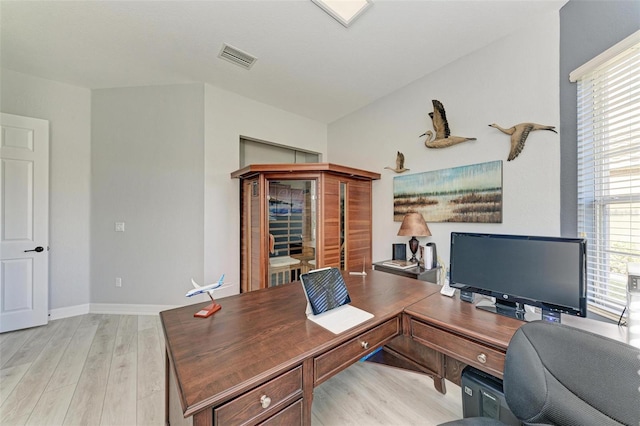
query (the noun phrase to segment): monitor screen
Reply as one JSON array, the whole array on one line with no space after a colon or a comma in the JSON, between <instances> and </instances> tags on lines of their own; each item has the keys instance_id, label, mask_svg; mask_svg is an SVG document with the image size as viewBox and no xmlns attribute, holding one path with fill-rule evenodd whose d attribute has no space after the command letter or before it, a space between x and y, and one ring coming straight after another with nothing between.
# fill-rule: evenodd
<instances>
[{"instance_id":1,"label":"monitor screen","mask_svg":"<svg viewBox=\"0 0 640 426\"><path fill-rule=\"evenodd\" d=\"M453 232L451 236L450 267L450 286L495 297L497 301L510 303L515 302L541 307L546 310L582 316L586 316L586 241L582 239L490 234L462 233Z\"/></svg>"}]
</instances>

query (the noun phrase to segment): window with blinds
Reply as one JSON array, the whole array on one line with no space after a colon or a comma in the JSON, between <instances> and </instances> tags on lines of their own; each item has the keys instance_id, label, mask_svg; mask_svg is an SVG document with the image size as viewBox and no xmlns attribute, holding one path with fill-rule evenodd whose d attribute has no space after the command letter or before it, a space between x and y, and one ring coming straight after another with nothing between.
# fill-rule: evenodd
<instances>
[{"instance_id":1,"label":"window with blinds","mask_svg":"<svg viewBox=\"0 0 640 426\"><path fill-rule=\"evenodd\" d=\"M578 85L577 103L578 120L578 235L587 239L588 303L590 309L604 315L617 319L626 305L627 263L640 261L640 38L637 32L630 47L628 39L621 52L619 46L614 56L608 51L605 59L587 62L576 78Z\"/></svg>"}]
</instances>

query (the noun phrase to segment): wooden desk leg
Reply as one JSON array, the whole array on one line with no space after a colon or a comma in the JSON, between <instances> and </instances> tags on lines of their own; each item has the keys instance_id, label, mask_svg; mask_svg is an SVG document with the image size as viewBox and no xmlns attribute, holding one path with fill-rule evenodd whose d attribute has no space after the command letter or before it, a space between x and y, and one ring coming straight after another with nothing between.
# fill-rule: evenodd
<instances>
[{"instance_id":1,"label":"wooden desk leg","mask_svg":"<svg viewBox=\"0 0 640 426\"><path fill-rule=\"evenodd\" d=\"M314 380L313 363L313 359L308 359L303 362L303 418L302 424L307 426L311 425L312 410L313 394Z\"/></svg>"},{"instance_id":2,"label":"wooden desk leg","mask_svg":"<svg viewBox=\"0 0 640 426\"><path fill-rule=\"evenodd\" d=\"M437 358L438 370L433 377L434 382L434 386L441 394L446 394L445 377L445 356L442 352L437 352Z\"/></svg>"},{"instance_id":3,"label":"wooden desk leg","mask_svg":"<svg viewBox=\"0 0 640 426\"><path fill-rule=\"evenodd\" d=\"M441 377L434 376L433 378L434 382L434 386L436 390L443 394L446 394L445 379Z\"/></svg>"},{"instance_id":4,"label":"wooden desk leg","mask_svg":"<svg viewBox=\"0 0 640 426\"><path fill-rule=\"evenodd\" d=\"M213 426L213 409L210 408L199 412L193 415L193 426Z\"/></svg>"},{"instance_id":5,"label":"wooden desk leg","mask_svg":"<svg viewBox=\"0 0 640 426\"><path fill-rule=\"evenodd\" d=\"M170 426L169 413L169 397L170 387L169 389L170 381L170 363L169 358L168 351L165 347L165 425Z\"/></svg>"}]
</instances>

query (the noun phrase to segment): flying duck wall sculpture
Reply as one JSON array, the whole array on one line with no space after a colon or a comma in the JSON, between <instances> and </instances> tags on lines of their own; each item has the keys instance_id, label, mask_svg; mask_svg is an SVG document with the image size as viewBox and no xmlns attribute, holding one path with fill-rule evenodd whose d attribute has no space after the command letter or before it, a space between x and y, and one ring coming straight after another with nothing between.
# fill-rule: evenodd
<instances>
[{"instance_id":1,"label":"flying duck wall sculpture","mask_svg":"<svg viewBox=\"0 0 640 426\"><path fill-rule=\"evenodd\" d=\"M538 130L548 130L557 133L554 126L549 126L526 122L525 123L521 123L507 129L501 127L494 123L489 125L490 127L494 127L502 132L511 136L511 146L508 161L515 159L522 151L525 145L525 143L530 132Z\"/></svg>"},{"instance_id":2,"label":"flying duck wall sculpture","mask_svg":"<svg viewBox=\"0 0 640 426\"><path fill-rule=\"evenodd\" d=\"M429 148L442 148L447 147L467 141L476 140L476 138L463 137L457 136L452 136L446 116L445 110L441 102L437 100L432 100L434 111L428 115L432 118L432 124L435 131L435 138L432 131L430 130L419 136L421 137L426 135L425 146Z\"/></svg>"},{"instance_id":3,"label":"flying duck wall sculpture","mask_svg":"<svg viewBox=\"0 0 640 426\"><path fill-rule=\"evenodd\" d=\"M396 162L396 167L395 169L391 167L385 167L383 168L391 170L397 173L402 173L406 171L411 170L404 167L404 161L405 159L403 153L402 153L398 151L397 153Z\"/></svg>"}]
</instances>

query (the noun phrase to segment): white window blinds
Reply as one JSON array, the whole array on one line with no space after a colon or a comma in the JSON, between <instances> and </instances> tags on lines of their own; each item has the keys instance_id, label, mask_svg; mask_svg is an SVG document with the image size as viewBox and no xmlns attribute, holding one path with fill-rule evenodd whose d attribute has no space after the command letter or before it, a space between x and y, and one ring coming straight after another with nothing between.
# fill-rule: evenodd
<instances>
[{"instance_id":1,"label":"white window blinds","mask_svg":"<svg viewBox=\"0 0 640 426\"><path fill-rule=\"evenodd\" d=\"M587 295L589 307L612 317L620 315L626 303L626 280L627 262L640 262L640 44L636 40L634 45L579 76L577 101L578 115L578 235L588 240L588 291Z\"/></svg>"}]
</instances>

